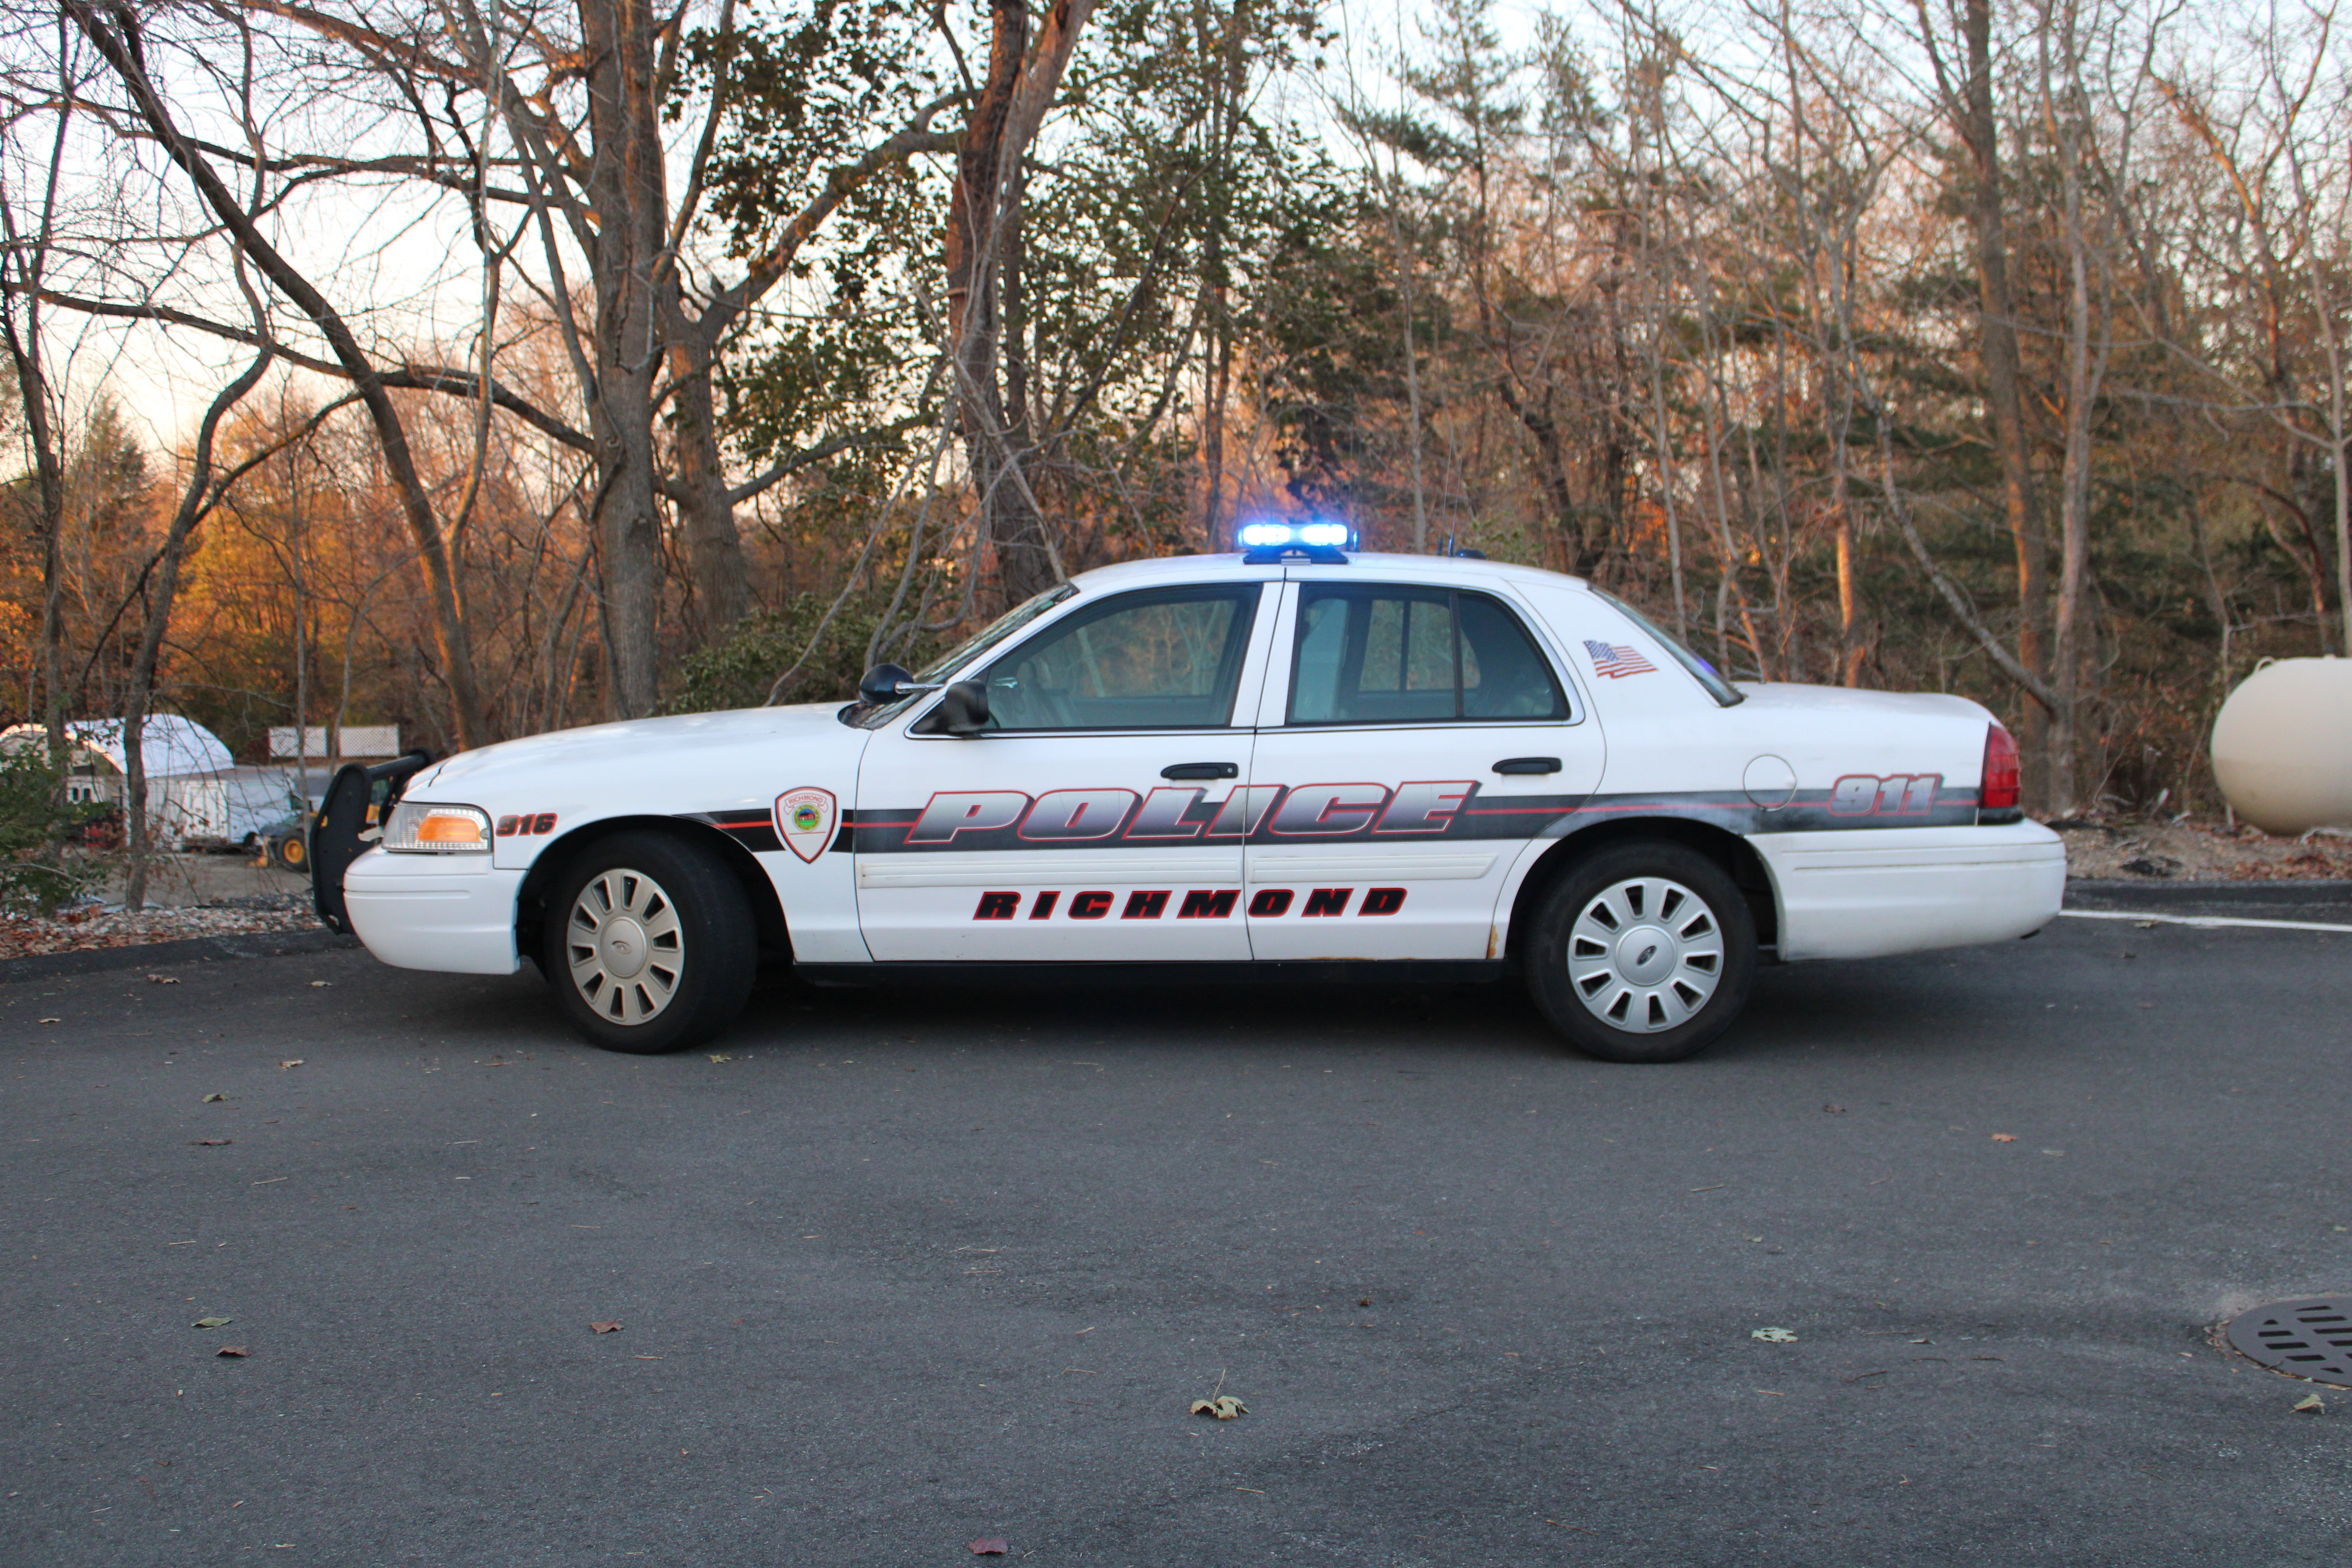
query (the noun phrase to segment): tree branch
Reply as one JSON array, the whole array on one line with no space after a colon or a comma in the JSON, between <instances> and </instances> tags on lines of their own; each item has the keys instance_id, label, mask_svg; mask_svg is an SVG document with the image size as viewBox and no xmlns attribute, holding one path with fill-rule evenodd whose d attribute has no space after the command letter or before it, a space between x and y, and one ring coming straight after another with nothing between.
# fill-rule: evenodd
<instances>
[{"instance_id":1,"label":"tree branch","mask_svg":"<svg viewBox=\"0 0 2352 1568\"><path fill-rule=\"evenodd\" d=\"M337 361L305 353L253 331L160 305L126 305L42 289L36 295L42 302L96 317L152 321L186 327L234 342L266 350L300 368L349 382L354 379L349 368ZM481 397L482 378L475 372L448 366L409 364L376 373L383 385L392 389L430 391L468 397ZM490 379L488 395L491 404L562 445L580 451L593 451L592 438L533 405L500 382ZM30 292L0 280L0 292Z\"/></svg>"}]
</instances>

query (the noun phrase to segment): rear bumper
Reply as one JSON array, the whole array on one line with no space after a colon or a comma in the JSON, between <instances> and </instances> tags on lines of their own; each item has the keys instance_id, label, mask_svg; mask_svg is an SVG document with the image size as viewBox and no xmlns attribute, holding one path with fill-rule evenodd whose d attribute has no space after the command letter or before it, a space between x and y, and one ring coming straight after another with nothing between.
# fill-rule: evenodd
<instances>
[{"instance_id":1,"label":"rear bumper","mask_svg":"<svg viewBox=\"0 0 2352 1568\"><path fill-rule=\"evenodd\" d=\"M506 974L520 967L515 941L517 897L525 871L502 870L485 863L464 870L453 869L448 858L390 854L372 848L352 862L342 877L342 895L352 930L374 956L393 966L449 973Z\"/></svg>"},{"instance_id":2,"label":"rear bumper","mask_svg":"<svg viewBox=\"0 0 2352 1568\"><path fill-rule=\"evenodd\" d=\"M2036 822L1994 826L1886 829L1756 836L1749 838L1771 873L1780 911L1780 953L1783 959L1857 958L2011 940L2039 930L2055 917L2063 899L2066 871L2063 847L2057 836Z\"/></svg>"}]
</instances>

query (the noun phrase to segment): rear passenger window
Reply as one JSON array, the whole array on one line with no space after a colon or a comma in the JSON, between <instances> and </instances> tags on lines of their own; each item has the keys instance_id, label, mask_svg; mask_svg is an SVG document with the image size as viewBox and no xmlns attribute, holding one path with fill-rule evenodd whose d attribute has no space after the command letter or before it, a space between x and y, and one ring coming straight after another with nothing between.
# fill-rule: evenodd
<instances>
[{"instance_id":1,"label":"rear passenger window","mask_svg":"<svg viewBox=\"0 0 2352 1568\"><path fill-rule=\"evenodd\" d=\"M1558 680L1523 626L1505 605L1483 595L1399 586L1315 584L1303 589L1296 636L1287 721L1293 724L1372 724L1508 720L1565 720L1569 712Z\"/></svg>"}]
</instances>

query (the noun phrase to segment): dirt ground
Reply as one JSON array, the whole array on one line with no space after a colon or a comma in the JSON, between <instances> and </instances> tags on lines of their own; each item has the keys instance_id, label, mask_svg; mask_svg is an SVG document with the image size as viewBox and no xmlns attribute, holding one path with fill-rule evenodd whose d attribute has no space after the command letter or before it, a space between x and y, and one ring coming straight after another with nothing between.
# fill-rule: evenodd
<instances>
[{"instance_id":1,"label":"dirt ground","mask_svg":"<svg viewBox=\"0 0 2352 1568\"><path fill-rule=\"evenodd\" d=\"M150 905L166 908L197 907L297 893L307 902L310 889L308 875L286 871L265 859L241 853L189 853L166 856L151 870L147 901ZM120 876L110 879L99 896L105 904L120 904L122 892Z\"/></svg>"},{"instance_id":2,"label":"dirt ground","mask_svg":"<svg viewBox=\"0 0 2352 1568\"><path fill-rule=\"evenodd\" d=\"M2070 879L2252 881L2352 879L2352 836L2318 832L2299 839L2273 837L2249 826L2233 829L2224 821L2190 819L2068 818L2050 823L2065 839Z\"/></svg>"},{"instance_id":3,"label":"dirt ground","mask_svg":"<svg viewBox=\"0 0 2352 1568\"><path fill-rule=\"evenodd\" d=\"M134 914L121 910L122 889L119 874L95 891L96 901L47 919L0 916L0 960L48 953L146 944L194 937L318 929L308 879L240 854L188 854L165 856L151 871L147 908Z\"/></svg>"}]
</instances>

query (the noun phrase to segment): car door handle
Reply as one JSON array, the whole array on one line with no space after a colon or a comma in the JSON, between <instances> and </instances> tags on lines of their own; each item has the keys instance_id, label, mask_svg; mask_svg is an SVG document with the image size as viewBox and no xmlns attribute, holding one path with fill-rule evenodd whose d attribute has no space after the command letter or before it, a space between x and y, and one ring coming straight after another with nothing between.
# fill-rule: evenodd
<instances>
[{"instance_id":1,"label":"car door handle","mask_svg":"<svg viewBox=\"0 0 2352 1568\"><path fill-rule=\"evenodd\" d=\"M1204 780L1237 778L1239 770L1235 763L1211 762L1172 764L1162 769L1160 776L1171 780Z\"/></svg>"},{"instance_id":2,"label":"car door handle","mask_svg":"<svg viewBox=\"0 0 2352 1568\"><path fill-rule=\"evenodd\" d=\"M1493 764L1493 773L1505 775L1525 774L1528 775L1555 773L1561 770L1560 759L1554 757L1519 757L1501 760Z\"/></svg>"}]
</instances>

